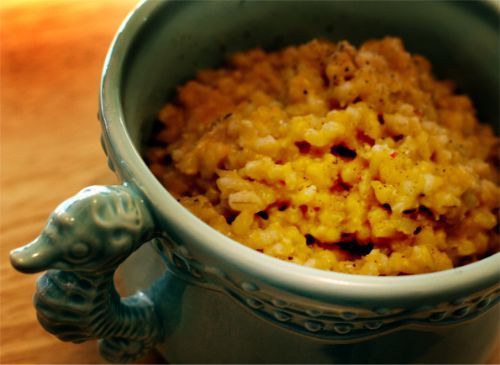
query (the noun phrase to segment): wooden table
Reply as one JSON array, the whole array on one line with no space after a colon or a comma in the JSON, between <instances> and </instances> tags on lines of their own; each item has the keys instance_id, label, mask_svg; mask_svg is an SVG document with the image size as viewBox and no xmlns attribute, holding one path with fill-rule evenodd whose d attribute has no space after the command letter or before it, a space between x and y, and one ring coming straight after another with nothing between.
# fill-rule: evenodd
<instances>
[{"instance_id":1,"label":"wooden table","mask_svg":"<svg viewBox=\"0 0 500 365\"><path fill-rule=\"evenodd\" d=\"M130 0L44 0L3 0L0 16L1 28L1 90L1 166L1 204L0 219L1 223L0 340L0 363L102 363L94 342L77 345L61 342L45 332L38 324L31 301L35 286L35 277L16 273L8 263L8 251L34 239L44 225L49 214L62 201L88 185L116 183L116 178L108 169L99 143L100 127L96 117L100 73L106 51L117 28L136 1ZM142 362L157 363L162 360L153 354ZM500 358L497 350L490 362L498 363Z\"/></svg>"},{"instance_id":2,"label":"wooden table","mask_svg":"<svg viewBox=\"0 0 500 365\"><path fill-rule=\"evenodd\" d=\"M79 345L61 342L41 328L37 321L31 301L36 277L17 273L9 266L8 255L9 251L34 239L43 227L49 214L62 201L88 185L117 183L116 178L108 169L99 141L100 127L96 116L100 74L105 55L116 30L126 15L136 5L134 0L81 0L9 1L3 0L0 16L1 28L0 46L1 50L1 214L1 252L0 363L102 363L95 341ZM143 360L150 363L162 361L157 355Z\"/></svg>"}]
</instances>

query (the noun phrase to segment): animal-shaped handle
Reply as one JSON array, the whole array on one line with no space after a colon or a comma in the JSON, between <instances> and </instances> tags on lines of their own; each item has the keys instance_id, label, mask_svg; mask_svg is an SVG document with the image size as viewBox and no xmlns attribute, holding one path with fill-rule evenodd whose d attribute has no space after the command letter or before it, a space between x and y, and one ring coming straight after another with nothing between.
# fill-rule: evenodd
<instances>
[{"instance_id":1,"label":"animal-shaped handle","mask_svg":"<svg viewBox=\"0 0 500 365\"><path fill-rule=\"evenodd\" d=\"M83 190L57 207L39 237L29 244L11 252L11 263L18 270L25 273L33 273L51 269L38 280L34 301L39 322L48 331L62 340L77 343L92 339L100 339L100 353L108 361L122 363L133 361L145 355L161 337L161 322L152 300L142 292L127 298L121 298L115 289L113 275L116 269L129 255L154 236L154 221L143 200L127 186L93 186Z\"/></svg>"}]
</instances>

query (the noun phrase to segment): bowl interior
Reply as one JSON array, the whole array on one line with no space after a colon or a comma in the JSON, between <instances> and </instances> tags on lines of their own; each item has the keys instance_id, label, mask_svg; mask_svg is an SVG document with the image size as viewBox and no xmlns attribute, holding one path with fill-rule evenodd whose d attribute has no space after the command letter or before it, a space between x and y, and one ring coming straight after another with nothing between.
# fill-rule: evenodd
<instances>
[{"instance_id":1,"label":"bowl interior","mask_svg":"<svg viewBox=\"0 0 500 365\"><path fill-rule=\"evenodd\" d=\"M499 69L498 64L499 54L497 10L487 3L475 2L454 2L332 1L242 1L187 1L147 2L141 7L148 13L131 43L131 48L125 58L120 90L125 119L130 136L139 151L150 130L150 126L161 106L175 95L175 87L194 77L198 69L221 66L227 53L259 46L268 49L275 49L288 45L301 43L319 37L337 41L345 39L357 45L366 40L391 35L401 37L410 52L422 54L430 60L438 77L455 81L460 91L471 96L477 108L480 121L494 125L498 132Z\"/></svg>"}]
</instances>

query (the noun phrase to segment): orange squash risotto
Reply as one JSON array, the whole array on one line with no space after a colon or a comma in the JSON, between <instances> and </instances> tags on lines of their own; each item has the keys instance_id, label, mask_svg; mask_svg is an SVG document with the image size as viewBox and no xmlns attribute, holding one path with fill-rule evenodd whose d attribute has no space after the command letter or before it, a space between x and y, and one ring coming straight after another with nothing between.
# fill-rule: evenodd
<instances>
[{"instance_id":1,"label":"orange squash risotto","mask_svg":"<svg viewBox=\"0 0 500 365\"><path fill-rule=\"evenodd\" d=\"M455 94L452 82L435 80L428 61L421 56L408 54L397 37L369 41L357 48L346 42L335 43L320 40L270 53L257 49L233 54L226 68L199 71L196 79L178 88L177 99L162 108L146 156L150 168L159 180L183 205L205 222L231 238L265 254L302 265L353 274L378 275L416 274L447 269L475 261L498 251L498 218L500 190L498 183L498 139L489 127L478 123L473 105L467 96Z\"/></svg>"}]
</instances>

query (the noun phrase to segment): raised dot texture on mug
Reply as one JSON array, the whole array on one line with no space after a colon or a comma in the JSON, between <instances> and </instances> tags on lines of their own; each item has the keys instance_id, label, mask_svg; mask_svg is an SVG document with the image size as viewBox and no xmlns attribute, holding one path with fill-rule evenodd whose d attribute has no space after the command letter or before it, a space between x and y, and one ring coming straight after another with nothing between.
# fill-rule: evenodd
<instances>
[{"instance_id":1,"label":"raised dot texture on mug","mask_svg":"<svg viewBox=\"0 0 500 365\"><path fill-rule=\"evenodd\" d=\"M324 325L320 322L316 321L305 321L304 324L304 326L308 331L313 332L318 332L323 329Z\"/></svg>"},{"instance_id":2,"label":"raised dot texture on mug","mask_svg":"<svg viewBox=\"0 0 500 365\"><path fill-rule=\"evenodd\" d=\"M291 315L285 312L281 311L278 311L274 313L274 317L279 321L284 322L288 321L291 319Z\"/></svg>"},{"instance_id":3,"label":"raised dot texture on mug","mask_svg":"<svg viewBox=\"0 0 500 365\"><path fill-rule=\"evenodd\" d=\"M435 322L443 320L446 317L447 313L448 312L436 312L432 314L431 314L429 318L430 321Z\"/></svg>"},{"instance_id":4,"label":"raised dot texture on mug","mask_svg":"<svg viewBox=\"0 0 500 365\"><path fill-rule=\"evenodd\" d=\"M272 299L272 304L277 307L280 308L286 308L288 305L289 304L285 301L280 299Z\"/></svg>"},{"instance_id":5,"label":"raised dot texture on mug","mask_svg":"<svg viewBox=\"0 0 500 365\"><path fill-rule=\"evenodd\" d=\"M189 250L186 247L182 246L178 246L177 251L179 255L184 257L189 258L190 256Z\"/></svg>"},{"instance_id":6,"label":"raised dot texture on mug","mask_svg":"<svg viewBox=\"0 0 500 365\"><path fill-rule=\"evenodd\" d=\"M336 332L339 334L346 334L350 332L352 328L353 327L349 324L338 323L333 326L335 332Z\"/></svg>"},{"instance_id":7,"label":"raised dot texture on mug","mask_svg":"<svg viewBox=\"0 0 500 365\"><path fill-rule=\"evenodd\" d=\"M456 310L452 313L453 316L457 318L461 318L466 316L469 313L470 309L469 307L464 307Z\"/></svg>"},{"instance_id":8,"label":"raised dot texture on mug","mask_svg":"<svg viewBox=\"0 0 500 365\"><path fill-rule=\"evenodd\" d=\"M247 297L246 302L251 308L256 309L261 309L264 305L260 300L253 298L248 298Z\"/></svg>"},{"instance_id":9,"label":"raised dot texture on mug","mask_svg":"<svg viewBox=\"0 0 500 365\"><path fill-rule=\"evenodd\" d=\"M173 262L176 267L182 270L188 270L188 266L186 262L180 257L176 254L173 254L172 257Z\"/></svg>"},{"instance_id":10,"label":"raised dot texture on mug","mask_svg":"<svg viewBox=\"0 0 500 365\"><path fill-rule=\"evenodd\" d=\"M202 274L201 274L200 270L196 269L198 268L192 267L191 270L192 275L197 278L202 278Z\"/></svg>"},{"instance_id":11,"label":"raised dot texture on mug","mask_svg":"<svg viewBox=\"0 0 500 365\"><path fill-rule=\"evenodd\" d=\"M257 285L256 285L252 283L247 282L243 282L242 284L241 282L241 288L245 291L250 292L257 291L258 289Z\"/></svg>"},{"instance_id":12,"label":"raised dot texture on mug","mask_svg":"<svg viewBox=\"0 0 500 365\"><path fill-rule=\"evenodd\" d=\"M377 321L373 322L369 322L365 323L364 327L370 330L374 330L378 329L382 326L383 322L381 321Z\"/></svg>"},{"instance_id":13,"label":"raised dot texture on mug","mask_svg":"<svg viewBox=\"0 0 500 365\"><path fill-rule=\"evenodd\" d=\"M163 253L166 251L167 251L172 252L174 249L173 245L171 241L171 240L159 237L155 239L158 243L157 248L158 246L159 250Z\"/></svg>"},{"instance_id":14,"label":"raised dot texture on mug","mask_svg":"<svg viewBox=\"0 0 500 365\"><path fill-rule=\"evenodd\" d=\"M314 309L308 309L307 311L306 309L306 314L312 317L318 317L322 315L323 314L322 311L321 311Z\"/></svg>"},{"instance_id":15,"label":"raised dot texture on mug","mask_svg":"<svg viewBox=\"0 0 500 365\"><path fill-rule=\"evenodd\" d=\"M206 273L211 274L219 278L224 279L228 276L223 272L223 271L218 268L214 267L206 267L205 270Z\"/></svg>"},{"instance_id":16,"label":"raised dot texture on mug","mask_svg":"<svg viewBox=\"0 0 500 365\"><path fill-rule=\"evenodd\" d=\"M478 303L476 307L480 310L486 307L490 304L491 300L491 297L486 297Z\"/></svg>"},{"instance_id":17,"label":"raised dot texture on mug","mask_svg":"<svg viewBox=\"0 0 500 365\"><path fill-rule=\"evenodd\" d=\"M355 313L351 312L342 312L340 315L341 318L345 320L352 320L357 318L359 316Z\"/></svg>"}]
</instances>

